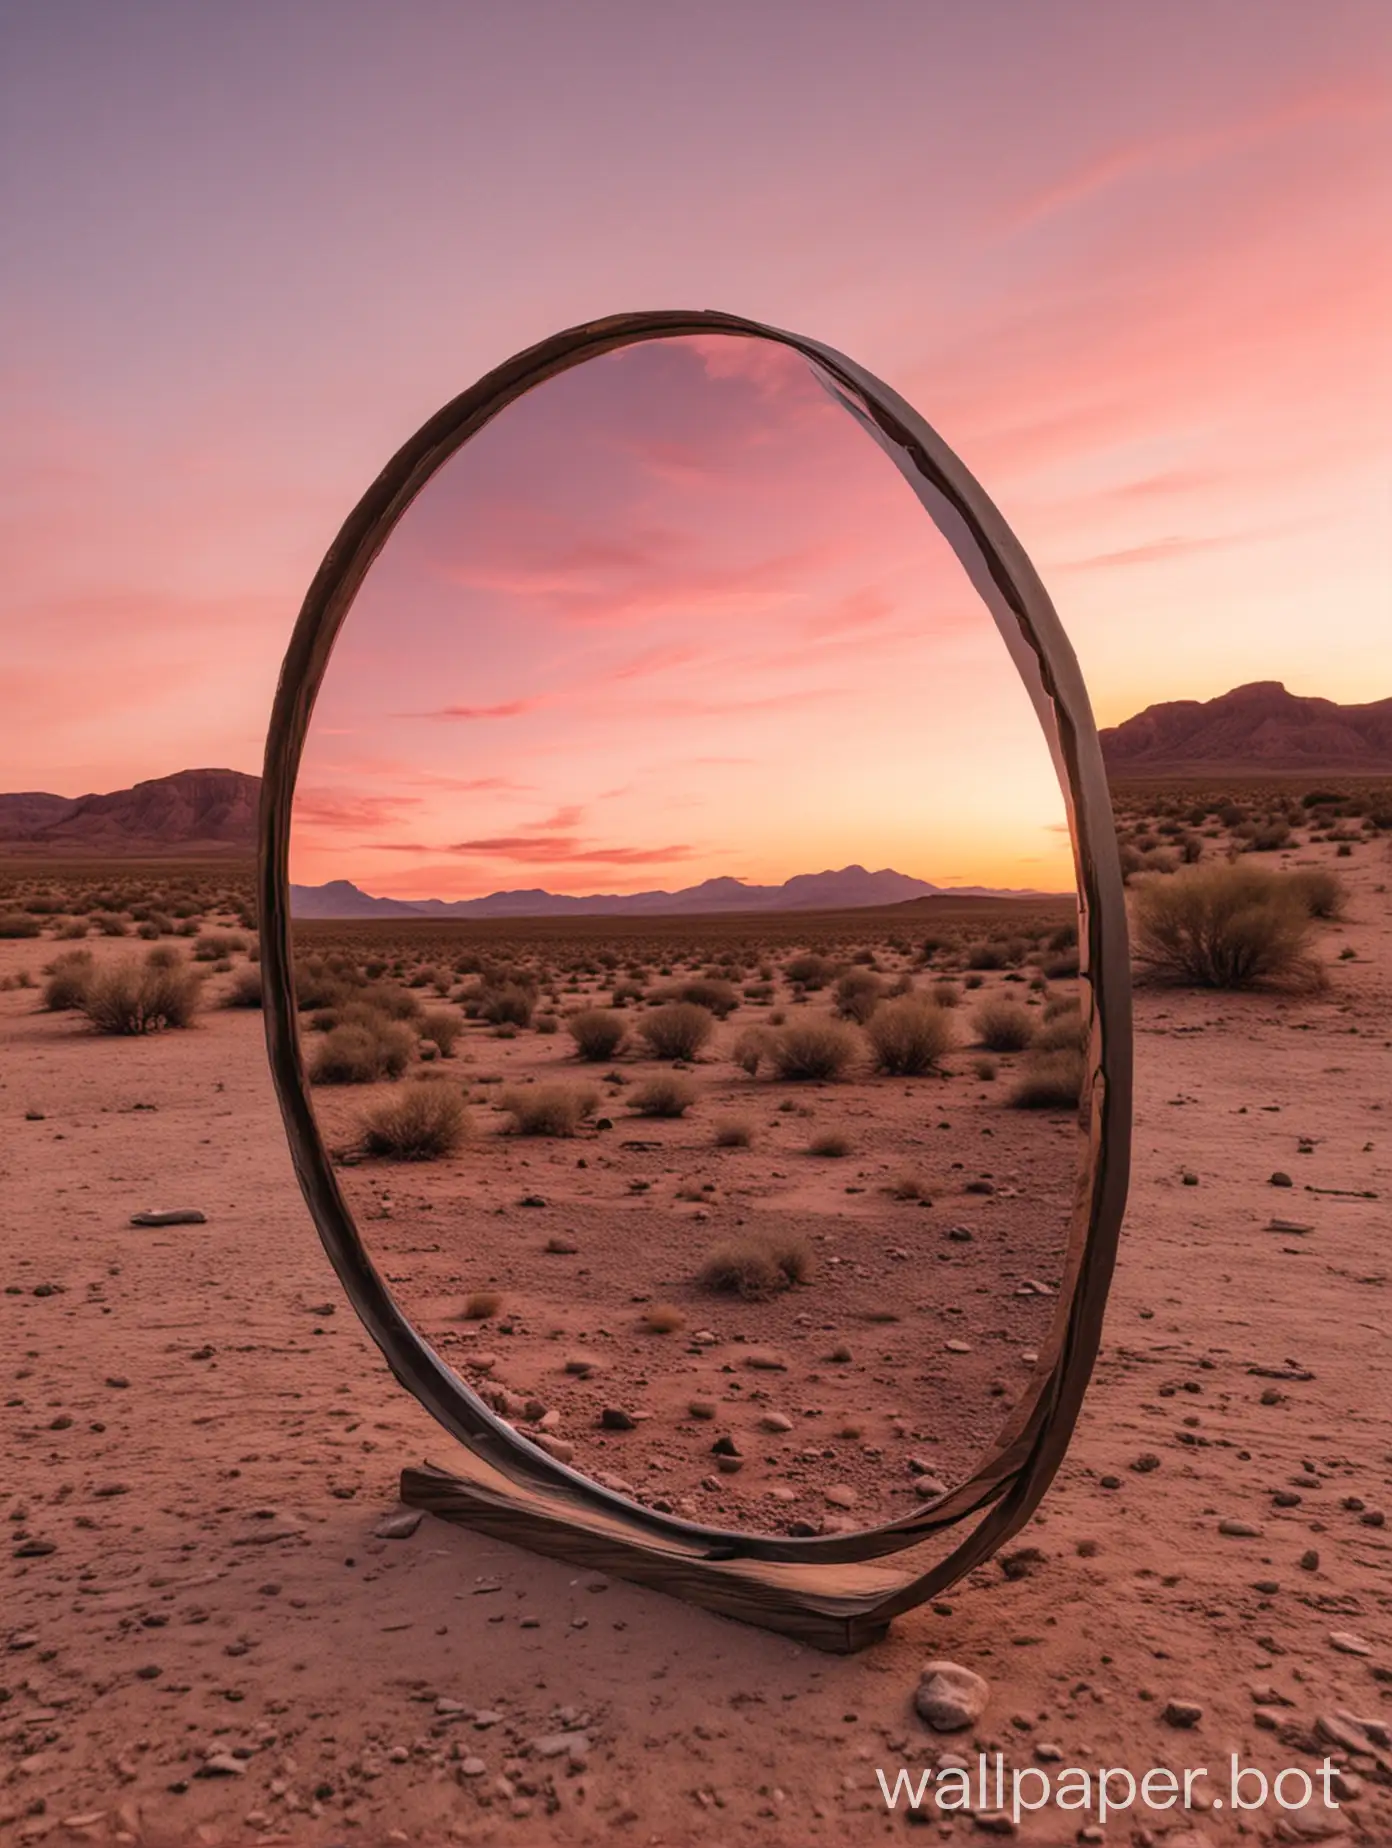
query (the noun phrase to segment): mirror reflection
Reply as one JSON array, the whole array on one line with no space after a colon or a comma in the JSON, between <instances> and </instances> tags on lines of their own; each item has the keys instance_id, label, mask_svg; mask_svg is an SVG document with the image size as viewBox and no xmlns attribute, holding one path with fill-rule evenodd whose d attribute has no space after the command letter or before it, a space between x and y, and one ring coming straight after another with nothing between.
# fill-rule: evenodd
<instances>
[{"instance_id":1,"label":"mirror reflection","mask_svg":"<svg viewBox=\"0 0 1392 1848\"><path fill-rule=\"evenodd\" d=\"M804 1535L888 1520L967 1476L1021 1396L1054 1318L1081 1152L1076 900L1063 803L1040 725L988 612L904 480L798 355L769 342L721 336L644 343L573 368L505 410L434 476L384 546L345 621L315 710L296 793L291 872L299 1024L320 1127L373 1260L422 1337L517 1429L576 1467L654 1507L712 1525Z\"/></svg>"}]
</instances>

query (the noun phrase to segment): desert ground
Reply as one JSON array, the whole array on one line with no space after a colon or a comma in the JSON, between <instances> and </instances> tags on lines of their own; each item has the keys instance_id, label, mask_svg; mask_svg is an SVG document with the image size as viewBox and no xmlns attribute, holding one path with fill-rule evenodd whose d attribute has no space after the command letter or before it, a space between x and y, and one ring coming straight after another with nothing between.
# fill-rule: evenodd
<instances>
[{"instance_id":1,"label":"desert ground","mask_svg":"<svg viewBox=\"0 0 1392 1848\"><path fill-rule=\"evenodd\" d=\"M6 1506L11 1536L0 1670L0 1838L228 1847L245 1842L851 1844L900 1836L1202 1848L1202 1844L1392 1840L1391 1368L1385 1329L1392 1158L1392 829L1387 786L1304 807L1292 787L1118 790L1123 852L1136 889L1248 846L1240 864L1337 873L1345 902L1310 926L1324 985L1284 990L1138 985L1133 1185L1102 1355L1071 1452L1041 1510L1006 1551L862 1655L841 1660L426 1518L384 1538L403 1464L451 1461L453 1443L397 1385L336 1287L289 1166L255 1006L222 1005L256 984L244 872L5 862L0 943ZM922 912L601 930L315 924L299 930L307 1055L355 1025L366 985L398 994L400 1073L314 1087L326 1138L377 1263L438 1351L522 1427L646 1500L715 1524L815 1533L885 1518L968 1467L1019 1390L1051 1316L1078 1137L1066 1100L1027 1110L1010 1101L1043 1060L1067 1061L1067 919L1042 911L933 920ZM888 1811L876 1773L975 1761L981 1751L1018 1766L1208 1767L1189 1808L1035 1813ZM201 982L187 1029L103 1033L81 1006L45 1006L46 967L85 949L79 984L152 949ZM951 1042L913 1074L874 1069L874 1014L952 986ZM436 1160L373 1153L372 1118L410 1093L453 1097L460 1139ZM839 1075L795 1078L736 1061L739 1040L814 1022L855 1042ZM1266 1775L1334 1760L1337 1806L1228 1803L1229 1754ZM990 1683L974 1726L941 1734L918 1717L913 1694L928 1659L957 1662ZM641 1032L670 989L705 982L714 1024L690 1058L656 1058ZM551 1085L594 1092L560 1134L523 1134L519 1104ZM625 1029L612 1057L581 1060L568 1018L599 1006ZM988 1004L1028 1012L1034 1047L990 1052L977 1029ZM645 1116L634 1099L659 1079L690 1088L678 1116ZM713 1250L734 1245L737 1289L702 1281ZM203 1223L139 1228L141 1210L185 1207ZM422 1021L443 1011L457 1021L449 1047L428 1040ZM534 985L525 1025L497 996ZM809 955L830 965L807 983L788 970Z\"/></svg>"}]
</instances>

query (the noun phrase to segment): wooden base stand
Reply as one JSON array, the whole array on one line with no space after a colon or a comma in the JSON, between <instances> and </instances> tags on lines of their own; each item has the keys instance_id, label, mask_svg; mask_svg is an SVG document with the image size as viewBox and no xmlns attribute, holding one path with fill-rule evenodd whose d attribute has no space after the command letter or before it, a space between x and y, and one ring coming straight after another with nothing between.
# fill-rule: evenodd
<instances>
[{"instance_id":1,"label":"wooden base stand","mask_svg":"<svg viewBox=\"0 0 1392 1848\"><path fill-rule=\"evenodd\" d=\"M913 1576L867 1565L825 1567L745 1561L713 1562L675 1544L655 1540L616 1515L579 1514L561 1498L521 1487L479 1459L470 1457L463 1477L429 1466L402 1470L401 1501L447 1520L578 1566L608 1573L681 1598L702 1608L789 1636L830 1653L852 1654L885 1637L890 1619L884 1608L903 1609L899 1597Z\"/></svg>"}]
</instances>

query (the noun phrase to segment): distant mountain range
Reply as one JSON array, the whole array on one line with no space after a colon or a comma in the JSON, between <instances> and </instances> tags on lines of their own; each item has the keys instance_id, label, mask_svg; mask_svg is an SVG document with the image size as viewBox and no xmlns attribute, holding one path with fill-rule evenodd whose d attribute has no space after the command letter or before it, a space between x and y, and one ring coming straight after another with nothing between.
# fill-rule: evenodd
<instances>
[{"instance_id":1,"label":"distant mountain range","mask_svg":"<svg viewBox=\"0 0 1392 1848\"><path fill-rule=\"evenodd\" d=\"M1250 683L1209 701L1183 700L1156 704L1101 734L1105 762L1113 777L1243 772L1392 775L1392 698L1354 706L1292 694L1278 681ZM249 854L254 852L261 778L227 769L192 769L138 783L130 789L71 798L45 792L0 793L0 853L86 857ZM674 892L574 897L541 891L501 892L468 901L374 899L346 880L296 891L302 916L441 915L505 916L789 909L891 904L944 890L887 869L874 874L854 865L839 871L799 876L778 887L749 887L734 879L716 879ZM961 897L985 895L980 888L949 888Z\"/></svg>"},{"instance_id":2,"label":"distant mountain range","mask_svg":"<svg viewBox=\"0 0 1392 1848\"><path fill-rule=\"evenodd\" d=\"M343 879L318 886L291 885L292 915L300 919L397 918L501 918L567 916L705 915L754 911L837 910L892 905L930 897L1038 898L1042 893L979 887L941 887L886 868L875 873L855 864L839 870L795 876L779 886L751 885L726 876L674 891L657 890L633 894L562 895L539 889L502 891L472 900L408 900L374 897Z\"/></svg>"},{"instance_id":3,"label":"distant mountain range","mask_svg":"<svg viewBox=\"0 0 1392 1848\"><path fill-rule=\"evenodd\" d=\"M0 848L98 856L254 852L260 778L226 769L194 769L142 782L127 790L69 798L40 792L0 795Z\"/></svg>"},{"instance_id":4,"label":"distant mountain range","mask_svg":"<svg viewBox=\"0 0 1392 1848\"><path fill-rule=\"evenodd\" d=\"M1191 774L1213 769L1288 773L1307 771L1392 774L1392 698L1356 706L1290 694L1282 683L1273 681L1247 684L1206 702L1187 700L1156 704L1100 735L1105 759L1111 774Z\"/></svg>"}]
</instances>

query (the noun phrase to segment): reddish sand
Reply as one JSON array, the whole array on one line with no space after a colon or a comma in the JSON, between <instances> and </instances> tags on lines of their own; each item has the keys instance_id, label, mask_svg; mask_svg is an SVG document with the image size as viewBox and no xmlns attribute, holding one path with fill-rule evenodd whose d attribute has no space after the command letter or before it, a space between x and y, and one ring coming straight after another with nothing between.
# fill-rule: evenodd
<instances>
[{"instance_id":1,"label":"reddish sand","mask_svg":"<svg viewBox=\"0 0 1392 1848\"><path fill-rule=\"evenodd\" d=\"M1046 1765L1209 1767L1197 1805L1225 1793L1230 1752L1265 1771L1343 1763L1339 1811L1128 1811L1092 1840L1180 1847L1310 1839L1316 1827L1374 1845L1392 1841L1392 1752L1349 1747L1347 1713L1386 1727L1392 1717L1392 1555L1388 1535L1392 1369L1385 1330L1392 1164L1388 1051L1392 1012L1392 859L1376 842L1342 863L1355 897L1347 924L1327 927L1333 986L1318 999L1146 992L1138 1002L1138 1103L1132 1202L1099 1371L1061 1477L1021 1542L1040 1550L1011 1577L994 1561L864 1655L843 1661L425 1519L410 1539L374 1539L403 1462L451 1460L451 1444L396 1385L340 1297L295 1186L267 1076L257 1014L209 1010L195 1030L126 1042L37 1011L33 990L1 993L4 1214L5 1498L11 1537L0 1674L0 1838L26 1841L476 1843L852 1844L896 1836L875 1773L998 1748L1011 1766ZM988 1676L992 1698L976 1731L939 1737L914 1716L911 1694L927 1658L948 1657ZM1094 1818L1052 1810L1021 1823L1021 1841L1065 1844ZM207 1212L206 1225L139 1231L132 1211L190 1204ZM0 974L40 966L54 945L3 942ZM536 1248L554 1209L507 1208L508 1222ZM906 1222L937 1228L946 1212L896 1205ZM1202 1707L1190 1728L1163 1717L1171 1700ZM966 1816L927 1831L989 1840ZM1310 1225L1300 1234L1268 1230L1273 1216Z\"/></svg>"}]
</instances>

